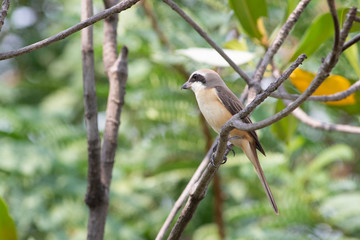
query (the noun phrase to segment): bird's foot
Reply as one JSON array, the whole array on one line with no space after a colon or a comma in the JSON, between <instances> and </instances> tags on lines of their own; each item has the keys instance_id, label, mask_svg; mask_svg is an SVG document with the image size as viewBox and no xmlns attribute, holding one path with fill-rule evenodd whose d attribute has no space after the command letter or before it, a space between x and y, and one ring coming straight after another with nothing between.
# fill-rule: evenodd
<instances>
[{"instance_id":1,"label":"bird's foot","mask_svg":"<svg viewBox=\"0 0 360 240\"><path fill-rule=\"evenodd\" d=\"M225 164L227 161L227 155L230 153L228 152L233 152L234 157L235 155L235 151L232 149L233 145L233 144L229 142L227 142L227 146L224 154L223 161L222 160L221 164ZM211 155L210 162L215 168L215 155L218 145L218 141L213 148L213 151Z\"/></svg>"},{"instance_id":2,"label":"bird's foot","mask_svg":"<svg viewBox=\"0 0 360 240\"><path fill-rule=\"evenodd\" d=\"M232 147L233 147L233 144L229 142L227 142L227 147L224 154L223 162L220 164L222 164L226 163L227 159L227 154L228 156L229 152L232 152L233 154L233 156L235 156L235 152Z\"/></svg>"}]
</instances>

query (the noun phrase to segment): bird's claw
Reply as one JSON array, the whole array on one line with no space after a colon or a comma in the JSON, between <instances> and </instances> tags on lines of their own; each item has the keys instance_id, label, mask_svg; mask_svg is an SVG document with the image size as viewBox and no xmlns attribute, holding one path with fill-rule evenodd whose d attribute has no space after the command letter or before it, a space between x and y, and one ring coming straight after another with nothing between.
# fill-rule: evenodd
<instances>
[{"instance_id":1,"label":"bird's claw","mask_svg":"<svg viewBox=\"0 0 360 240\"><path fill-rule=\"evenodd\" d=\"M232 152L235 157L235 152L232 148L233 146L234 145L228 142L227 145L227 147L224 154L223 161L222 160L221 164L225 164L227 161L227 155L230 153L228 152ZM211 155L210 162L212 165L212 166L216 167L215 162L215 154L218 144L217 142L213 148L213 151Z\"/></svg>"}]
</instances>

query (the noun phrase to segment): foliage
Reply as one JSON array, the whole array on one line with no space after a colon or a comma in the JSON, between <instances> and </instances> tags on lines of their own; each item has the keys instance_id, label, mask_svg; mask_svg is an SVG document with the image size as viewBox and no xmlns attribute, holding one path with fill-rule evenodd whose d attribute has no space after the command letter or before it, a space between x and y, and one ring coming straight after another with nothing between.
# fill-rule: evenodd
<instances>
[{"instance_id":1,"label":"foliage","mask_svg":"<svg viewBox=\"0 0 360 240\"><path fill-rule=\"evenodd\" d=\"M75 34L68 39L24 56L0 62L0 182L0 195L7 204L15 223L19 239L85 239L88 211L83 201L86 189L87 157L86 137L84 129L80 45L80 34ZM162 45L141 7L137 6L120 14L118 43L127 45L130 51L128 86L121 121L118 146L111 190L111 199L105 239L154 239L173 204L203 158L206 143L193 94L179 91L186 77L179 69L185 69L188 74L197 69L209 66L176 54ZM325 132L313 129L286 117L277 127L276 134L269 127L257 132L268 156L259 158L280 210L280 216L274 216L250 163L239 150L220 170L224 204L223 214L228 239L358 239L360 230L359 217L359 136ZM72 1L13 1L0 38L0 50L5 51L38 41L78 22L80 7ZM233 14L227 1L195 1L183 0L178 3L220 44L231 43L232 48L255 53L258 57L241 67L251 74L265 48L248 32L237 31L238 21L244 30L243 21ZM160 26L174 49L208 46L194 31L165 5L155 0L152 4ZM285 68L297 47L302 44L302 36L327 9L325 1L312 1L274 62ZM211 189L184 234L191 239L217 239L217 232L213 217L213 190ZM94 25L96 86L99 108L99 128L103 130L108 85L101 62L102 22ZM329 106L322 103L308 102L303 107L311 116L329 122L359 125L359 113ZM265 31L270 40L294 4L282 5L283 1L266 1L267 18L262 17ZM342 56L333 74L341 75L352 82L359 77L357 68L358 51L351 47L352 58ZM322 39L302 68L315 73L323 57L331 47L331 38ZM271 115L281 106L271 98L253 111L252 120L258 121ZM239 95L245 83L227 67L219 70L231 89ZM14 18L14 12L23 5L35 14L36 22L22 28ZM294 93L298 90L288 81L285 87ZM337 4L343 9L351 6L349 1ZM231 38L229 32L234 29L240 37ZM96 2L96 12L103 8L101 2Z\"/></svg>"}]
</instances>

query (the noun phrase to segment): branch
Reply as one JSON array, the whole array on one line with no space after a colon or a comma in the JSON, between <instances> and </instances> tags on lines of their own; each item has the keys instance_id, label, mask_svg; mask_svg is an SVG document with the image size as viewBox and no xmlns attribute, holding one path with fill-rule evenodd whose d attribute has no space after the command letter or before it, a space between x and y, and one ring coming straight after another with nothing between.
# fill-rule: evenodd
<instances>
[{"instance_id":1,"label":"branch","mask_svg":"<svg viewBox=\"0 0 360 240\"><path fill-rule=\"evenodd\" d=\"M288 115L295 109L303 103L309 96L313 94L316 90L323 82L327 77L338 61L340 55L342 51L342 46L351 28L357 9L352 7L347 14L347 18L344 24L342 31L340 33L339 42L336 46L335 43L332 50L328 55L321 65L316 76L309 86L293 103L274 115L266 119L256 123L247 124L242 122L239 117L242 116L242 111L234 116L223 126L223 130L230 128L237 128L237 129L249 131L258 129L263 128L280 120ZM336 27L335 22L334 25ZM333 17L336 18L337 16Z\"/></svg>"},{"instance_id":2,"label":"branch","mask_svg":"<svg viewBox=\"0 0 360 240\"><path fill-rule=\"evenodd\" d=\"M297 119L309 126L313 128L328 131L334 131L348 133L356 134L360 134L360 127L347 125L339 124L331 124L323 122L320 121L312 118L308 115L301 109L297 107L292 113ZM286 105L287 104L291 104L291 102L287 100L285 100Z\"/></svg>"},{"instance_id":3,"label":"branch","mask_svg":"<svg viewBox=\"0 0 360 240\"><path fill-rule=\"evenodd\" d=\"M258 94L256 98L249 104L239 113L238 112L238 116L240 119L244 119L246 117L261 103L269 96L287 79L288 79L291 74L307 57L305 54L301 54L289 68L275 81L270 84L262 93Z\"/></svg>"},{"instance_id":4,"label":"branch","mask_svg":"<svg viewBox=\"0 0 360 240\"><path fill-rule=\"evenodd\" d=\"M295 109L292 113L297 119L311 127L314 128L327 131L334 131L350 133L356 134L360 134L360 127L346 125L325 123L312 118L308 115L307 115L300 107ZM275 64L273 62L273 76L276 77L280 75L280 71L276 68ZM282 85L279 89L279 94L282 95L289 95L283 86ZM287 105L292 104L292 102L287 100L283 100L283 102ZM360 81L356 82L360 84Z\"/></svg>"},{"instance_id":5,"label":"branch","mask_svg":"<svg viewBox=\"0 0 360 240\"><path fill-rule=\"evenodd\" d=\"M128 48L124 46L121 51L121 54L113 65L109 70L109 80L110 86L108 99L106 113L106 123L104 133L101 157L102 163L102 177L104 184L109 189L112 176L112 172L117 144L118 140L118 130L120 123L120 117L122 108L124 104L124 99L126 90L125 89L128 74L127 63Z\"/></svg>"},{"instance_id":6,"label":"branch","mask_svg":"<svg viewBox=\"0 0 360 240\"><path fill-rule=\"evenodd\" d=\"M4 24L5 19L7 15L10 4L10 0L3 0L0 12L0 32L1 32L3 24Z\"/></svg>"},{"instance_id":7,"label":"branch","mask_svg":"<svg viewBox=\"0 0 360 240\"><path fill-rule=\"evenodd\" d=\"M336 8L334 0L327 0L331 16L332 16L334 27L334 34L335 34L333 46L333 51L336 52L337 52L340 47L340 45L343 45L340 42L340 26L339 22Z\"/></svg>"},{"instance_id":8,"label":"branch","mask_svg":"<svg viewBox=\"0 0 360 240\"><path fill-rule=\"evenodd\" d=\"M207 153L192 177L183 191L180 196L175 203L168 216L160 230L156 238L156 240L160 240L164 239L165 235L171 224L176 215L181 208L183 206L189 195L190 191L193 187L193 186L199 179L204 170L207 166L210 160L210 155L212 152L212 148L215 146L216 140L215 141L210 149Z\"/></svg>"},{"instance_id":9,"label":"branch","mask_svg":"<svg viewBox=\"0 0 360 240\"><path fill-rule=\"evenodd\" d=\"M106 115L106 122L103 139L103 143L101 151L101 172L99 168L98 170L101 175L101 179L104 189L101 197L102 201L94 207L90 209L90 213L88 231L88 240L103 240L106 218L108 213L109 197L109 192L116 149L118 138L118 130L120 122L120 116L122 107L124 103L125 87L127 79L127 48L123 47L121 54L114 64L109 70L109 76L110 86L107 106Z\"/></svg>"},{"instance_id":10,"label":"branch","mask_svg":"<svg viewBox=\"0 0 360 240\"><path fill-rule=\"evenodd\" d=\"M170 233L168 240L175 240L179 239L186 226L191 219L197 207L200 202L205 196L207 188L215 173L222 162L222 158L224 154L227 141L228 132L227 135L220 136L220 140L219 139L216 155L214 159L216 165L209 164L209 159L203 164L207 167L202 173L200 177L194 186L190 190L190 196L178 219ZM226 140L225 142L221 140L225 138ZM210 155L208 152L207 159ZM209 152L213 150L210 149Z\"/></svg>"},{"instance_id":11,"label":"branch","mask_svg":"<svg viewBox=\"0 0 360 240\"><path fill-rule=\"evenodd\" d=\"M307 98L307 101L320 101L324 102L333 101L338 101L343 99L349 96L359 90L360 90L360 80L358 80L346 90L329 95L311 96ZM283 99L291 100L295 100L300 96L297 94L289 94L285 92L275 92L270 95L273 97Z\"/></svg>"},{"instance_id":12,"label":"branch","mask_svg":"<svg viewBox=\"0 0 360 240\"><path fill-rule=\"evenodd\" d=\"M117 46L117 34L118 18L118 14L114 14L104 19L104 32L103 37L104 35L103 46L103 60L105 72L109 75L108 72L109 72L109 68L113 65L116 60L118 55ZM119 2L116 0L103 0L105 8L107 9L112 7Z\"/></svg>"},{"instance_id":13,"label":"branch","mask_svg":"<svg viewBox=\"0 0 360 240\"><path fill-rule=\"evenodd\" d=\"M0 60L8 59L22 55L44 47L63 39L80 30L108 17L113 14L121 12L131 7L135 4L141 0L123 0L118 4L95 15L87 19L85 19L79 23L57 34L45 39L17 50L7 52L3 53L0 53Z\"/></svg>"},{"instance_id":14,"label":"branch","mask_svg":"<svg viewBox=\"0 0 360 240\"><path fill-rule=\"evenodd\" d=\"M93 48L93 37L92 25L81 31L82 47L83 79L84 83L84 98L85 118L87 131L88 153L88 186L85 201L90 210L90 215L88 223L88 239L95 239L96 233L93 229L94 219L93 215L94 213L93 209L94 209L103 201L104 189L101 182L100 169L100 138L98 128L97 113L98 115L97 107L97 103L95 89L94 63ZM85 19L92 15L92 0L82 0L82 8L81 15L82 19Z\"/></svg>"},{"instance_id":15,"label":"branch","mask_svg":"<svg viewBox=\"0 0 360 240\"><path fill-rule=\"evenodd\" d=\"M351 46L359 41L360 41L360 33L356 35L353 37L353 38L346 42L343 46L342 51L344 51Z\"/></svg>"},{"instance_id":16,"label":"branch","mask_svg":"<svg viewBox=\"0 0 360 240\"><path fill-rule=\"evenodd\" d=\"M303 0L299 2L299 3L292 13L289 16L286 22L285 22L276 38L268 49L265 55L256 69L253 79L254 82L259 82L262 78L266 69L266 68L273 58L273 57L277 52L284 41L287 37L289 33L310 1L311 0Z\"/></svg>"},{"instance_id":17,"label":"branch","mask_svg":"<svg viewBox=\"0 0 360 240\"><path fill-rule=\"evenodd\" d=\"M223 50L210 38L208 34L187 15L174 1L170 0L161 0L168 5L176 12L187 22L199 33L199 35L203 37L209 44L211 46L222 56L237 73L247 82L247 84L251 85L251 80L249 76L229 58Z\"/></svg>"}]
</instances>

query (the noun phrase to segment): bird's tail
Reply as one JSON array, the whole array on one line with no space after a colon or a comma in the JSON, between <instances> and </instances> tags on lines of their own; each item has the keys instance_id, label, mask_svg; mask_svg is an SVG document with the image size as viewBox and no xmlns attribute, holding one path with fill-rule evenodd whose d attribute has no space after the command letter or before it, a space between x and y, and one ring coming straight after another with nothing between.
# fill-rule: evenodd
<instances>
[{"instance_id":1,"label":"bird's tail","mask_svg":"<svg viewBox=\"0 0 360 240\"><path fill-rule=\"evenodd\" d=\"M248 142L248 147L242 146L243 150L252 163L261 182L263 187L272 207L273 207L275 213L278 215L279 213L276 203L269 186L266 179L263 171L259 162L256 150L255 144Z\"/></svg>"}]
</instances>

